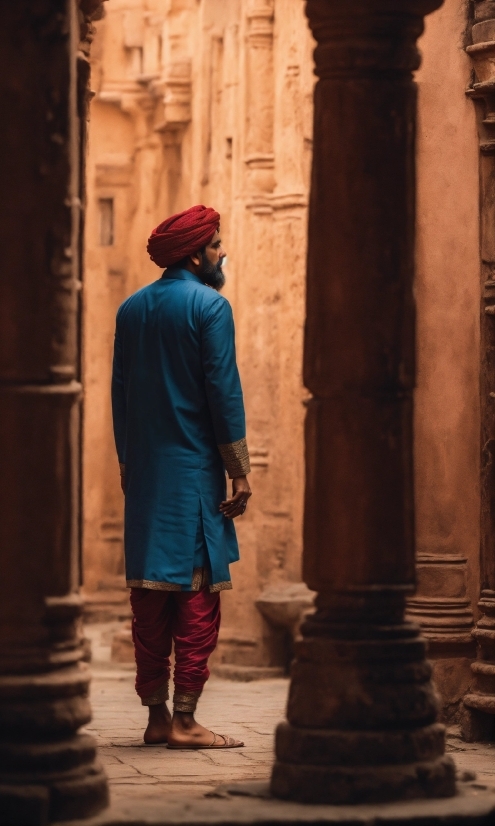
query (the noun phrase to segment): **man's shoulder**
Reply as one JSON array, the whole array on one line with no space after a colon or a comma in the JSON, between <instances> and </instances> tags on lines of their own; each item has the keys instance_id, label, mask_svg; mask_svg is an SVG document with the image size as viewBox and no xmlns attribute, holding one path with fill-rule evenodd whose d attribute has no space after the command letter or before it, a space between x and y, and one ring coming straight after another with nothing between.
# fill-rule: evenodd
<instances>
[{"instance_id":1,"label":"man's shoulder","mask_svg":"<svg viewBox=\"0 0 495 826\"><path fill-rule=\"evenodd\" d=\"M155 290L157 282L156 281L141 288L126 298L119 307L117 311L117 320L123 318L131 307L139 304L141 300L145 299L147 294Z\"/></svg>"},{"instance_id":2,"label":"man's shoulder","mask_svg":"<svg viewBox=\"0 0 495 826\"><path fill-rule=\"evenodd\" d=\"M214 289L203 284L198 284L204 309L209 313L223 312L231 310L231 306L227 298Z\"/></svg>"}]
</instances>

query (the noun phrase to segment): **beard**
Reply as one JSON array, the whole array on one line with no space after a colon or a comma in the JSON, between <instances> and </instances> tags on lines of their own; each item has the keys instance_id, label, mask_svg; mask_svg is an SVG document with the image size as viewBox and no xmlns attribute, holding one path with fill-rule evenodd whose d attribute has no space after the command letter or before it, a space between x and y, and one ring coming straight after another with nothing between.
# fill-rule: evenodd
<instances>
[{"instance_id":1,"label":"beard","mask_svg":"<svg viewBox=\"0 0 495 826\"><path fill-rule=\"evenodd\" d=\"M222 259L215 265L210 262L203 251L202 258L200 276L204 283L218 291L220 291L225 284L226 278L222 268Z\"/></svg>"}]
</instances>

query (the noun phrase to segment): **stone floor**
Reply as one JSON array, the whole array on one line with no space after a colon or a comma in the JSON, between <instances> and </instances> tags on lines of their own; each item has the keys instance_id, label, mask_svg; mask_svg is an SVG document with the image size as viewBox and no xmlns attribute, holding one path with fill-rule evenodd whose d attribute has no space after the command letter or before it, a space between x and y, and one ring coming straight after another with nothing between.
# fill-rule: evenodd
<instances>
[{"instance_id":1,"label":"stone floor","mask_svg":"<svg viewBox=\"0 0 495 826\"><path fill-rule=\"evenodd\" d=\"M172 751L163 746L147 746L141 741L148 711L140 705L133 688L133 670L121 667L115 668L97 666L93 668L92 701L94 719L88 729L97 740L100 756L109 777L113 802L138 795L162 800L164 795L176 794L201 796L225 782L268 779L273 752L273 732L276 724L283 716L288 681L282 679L265 680L246 683L234 682L211 678L199 703L197 718L214 731L228 734L244 741L246 747L233 750Z\"/></svg>"},{"instance_id":2,"label":"stone floor","mask_svg":"<svg viewBox=\"0 0 495 826\"><path fill-rule=\"evenodd\" d=\"M113 802L126 802L137 798L159 801L177 795L197 798L212 792L221 784L245 781L268 781L273 755L273 734L276 723L283 718L288 685L284 678L242 683L212 678L207 685L198 709L198 719L213 730L226 733L245 741L245 746L241 749L221 751L172 751L163 746L145 746L142 739L147 712L139 703L134 691L132 667L97 664L93 668L92 701L94 717L88 729L97 739L101 759L109 777ZM448 737L448 750L455 759L460 777L473 782L476 787L495 791L495 745L463 743L456 731L451 730Z\"/></svg>"},{"instance_id":3,"label":"stone floor","mask_svg":"<svg viewBox=\"0 0 495 826\"><path fill-rule=\"evenodd\" d=\"M134 691L134 665L126 663L115 664L110 661L110 642L118 627L102 624L87 627L93 650L93 679L91 693L93 719L87 729L97 740L100 755L110 782L111 806L93 820L73 822L67 826L191 826L246 824L262 826L297 826L301 824L348 824L354 826L397 826L451 824L495 825L495 745L465 744L455 730L448 731L448 750L454 757L461 782L456 798L365 806L307 806L266 799L266 791L273 759L273 735L276 725L284 716L289 681L283 678L240 682L211 677L201 698L197 716L199 721L216 731L245 740L244 748L221 751L172 751L163 746L145 746L142 738L147 716Z\"/></svg>"}]
</instances>

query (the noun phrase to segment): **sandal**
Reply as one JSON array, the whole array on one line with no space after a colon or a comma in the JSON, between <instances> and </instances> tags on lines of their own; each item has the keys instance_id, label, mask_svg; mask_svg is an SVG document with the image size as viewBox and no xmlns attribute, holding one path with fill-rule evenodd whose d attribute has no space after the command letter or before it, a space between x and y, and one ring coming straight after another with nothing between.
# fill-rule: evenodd
<instances>
[{"instance_id":1,"label":"sandal","mask_svg":"<svg viewBox=\"0 0 495 826\"><path fill-rule=\"evenodd\" d=\"M212 732L213 736L213 741L208 745L174 745L168 744L167 748L171 749L182 750L219 749L223 749L243 747L245 742L236 740L229 736ZM217 746L217 738L223 738L223 744Z\"/></svg>"}]
</instances>

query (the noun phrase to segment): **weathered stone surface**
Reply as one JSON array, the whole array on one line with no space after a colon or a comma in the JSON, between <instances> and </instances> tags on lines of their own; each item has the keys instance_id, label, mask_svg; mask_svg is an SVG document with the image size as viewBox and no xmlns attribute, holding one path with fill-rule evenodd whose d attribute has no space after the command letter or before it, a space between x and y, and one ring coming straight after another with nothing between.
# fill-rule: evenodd
<instances>
[{"instance_id":1,"label":"weathered stone surface","mask_svg":"<svg viewBox=\"0 0 495 826\"><path fill-rule=\"evenodd\" d=\"M494 306L495 290L495 247L491 228L495 217L495 100L494 95L495 73L494 64L495 48L492 35L495 24L495 6L479 1L473 4L474 22L471 32L472 43L465 48L474 64L474 76L468 92L478 108L478 129L480 145L479 171L480 175L480 200L481 314L480 330L481 472L481 541L480 564L481 597L478 607L483 614L472 634L478 645L478 660L473 665L474 680L472 690L464 699L465 707L491 715L495 714L495 671L492 664L495 658L495 556L493 552L493 538L495 530L494 441L493 420L493 393L495 389L495 371L493 363L493 352L495 345ZM478 717L471 727L471 734L482 718Z\"/></svg>"},{"instance_id":2,"label":"weathered stone surface","mask_svg":"<svg viewBox=\"0 0 495 826\"><path fill-rule=\"evenodd\" d=\"M3 457L0 484L0 547L2 562L0 593L0 822L36 826L71 816L90 816L104 807L109 799L105 775L95 759L95 746L90 737L77 737L77 729L90 720L87 668L79 664L82 656L80 622L82 604L77 592L79 581L79 451L81 386L79 382L78 319L83 182L87 63L77 51L90 29L88 13L76 1L48 0L35 4L23 0L5 8L0 38L0 67L3 104L10 115L0 140L2 162L0 244L4 270L0 290L0 449Z\"/></svg>"},{"instance_id":3,"label":"weathered stone surface","mask_svg":"<svg viewBox=\"0 0 495 826\"><path fill-rule=\"evenodd\" d=\"M425 728L409 730L393 730L384 737L381 731L362 731L296 727L287 723L278 726L276 734L276 750L281 759L287 762L303 763L307 761L314 765L338 766L355 765L358 760L362 765L372 764L379 765L424 762L435 758L444 748L445 731L443 726L437 723Z\"/></svg>"},{"instance_id":4,"label":"weathered stone surface","mask_svg":"<svg viewBox=\"0 0 495 826\"><path fill-rule=\"evenodd\" d=\"M473 615L479 594L480 509L479 490L480 471L479 454L480 413L479 408L479 247L478 218L479 184L475 113L464 93L473 70L463 48L466 25L472 7L453 0L446 0L439 10L425 19L425 31L419 42L423 62L416 75L418 87L416 264L415 295L417 307L417 386L415 392L414 433L417 570L417 591L408 604L408 616L421 625L434 667L434 679L442 695L444 720L457 720L462 712L462 699L472 681L468 666L474 656Z\"/></svg>"},{"instance_id":5,"label":"weathered stone surface","mask_svg":"<svg viewBox=\"0 0 495 826\"><path fill-rule=\"evenodd\" d=\"M304 356L304 381L311 394L306 420L306 480L304 526L303 579L317 593L315 613L303 623L292 670L287 716L289 724L277 738L271 789L274 796L306 802L349 803L421 797L446 797L455 795L455 772L452 760L444 755L444 737L440 726L424 761L413 748L403 763L398 756L404 752L396 731L405 729L418 734L418 742L425 742L438 713L438 704L418 627L404 622L405 596L412 591L414 579L414 521L412 404L415 338L413 298L416 92L411 73L420 64L415 42L423 28L423 16L442 4L436 0L401 3L378 0L348 4L309 0L306 11L317 43L313 167L309 217L306 326ZM344 743L333 755L321 748L318 738L306 737L306 729L320 730ZM366 733L377 738L378 759L359 746ZM357 226L362 227L367 241L358 244L352 239ZM359 295L348 288L351 274L359 280ZM299 748L291 752L291 736Z\"/></svg>"},{"instance_id":6,"label":"weathered stone surface","mask_svg":"<svg viewBox=\"0 0 495 826\"><path fill-rule=\"evenodd\" d=\"M110 808L109 812L93 820L83 822L89 826L123 826L128 823L153 826L198 826L204 824L227 826L235 824L271 824L275 826L289 824L334 824L338 826L422 826L491 826L495 813L495 795L491 792L481 792L467 786L454 798L431 800L414 800L401 803L349 806L301 805L267 798L267 786L259 783L220 788L218 793L220 800L183 801L178 800L152 804L142 802L137 813L132 807L119 805ZM72 821L65 826L78 826L79 821Z\"/></svg>"}]
</instances>

